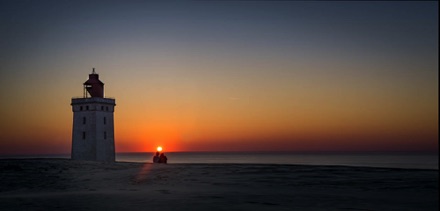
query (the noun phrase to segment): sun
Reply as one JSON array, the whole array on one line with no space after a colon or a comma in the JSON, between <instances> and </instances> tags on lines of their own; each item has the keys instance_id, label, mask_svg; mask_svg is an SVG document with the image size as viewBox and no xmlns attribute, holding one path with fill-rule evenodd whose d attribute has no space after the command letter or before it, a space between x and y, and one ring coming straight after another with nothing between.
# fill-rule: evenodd
<instances>
[{"instance_id":1,"label":"sun","mask_svg":"<svg viewBox=\"0 0 440 211\"><path fill-rule=\"evenodd\" d=\"M161 152L162 151L162 147L160 146L158 146L157 149L158 152Z\"/></svg>"}]
</instances>

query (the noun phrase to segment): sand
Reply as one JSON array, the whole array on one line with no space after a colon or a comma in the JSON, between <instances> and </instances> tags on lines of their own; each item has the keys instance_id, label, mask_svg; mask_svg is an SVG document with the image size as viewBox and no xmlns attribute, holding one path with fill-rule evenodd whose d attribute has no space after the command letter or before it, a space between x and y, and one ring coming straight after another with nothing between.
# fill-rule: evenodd
<instances>
[{"instance_id":1,"label":"sand","mask_svg":"<svg viewBox=\"0 0 440 211\"><path fill-rule=\"evenodd\" d=\"M0 163L0 210L206 210L210 211L215 210L438 210L438 170L425 170L332 166L282 165L218 164L162 164L117 162L113 164L63 159L2 159Z\"/></svg>"}]
</instances>

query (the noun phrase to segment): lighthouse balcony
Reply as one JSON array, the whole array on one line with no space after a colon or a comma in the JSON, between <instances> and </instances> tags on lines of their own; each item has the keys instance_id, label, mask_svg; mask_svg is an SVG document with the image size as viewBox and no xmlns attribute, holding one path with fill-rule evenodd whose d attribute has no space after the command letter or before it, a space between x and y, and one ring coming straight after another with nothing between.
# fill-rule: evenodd
<instances>
[{"instance_id":1,"label":"lighthouse balcony","mask_svg":"<svg viewBox=\"0 0 440 211\"><path fill-rule=\"evenodd\" d=\"M115 99L113 98L108 98L94 97L90 97L88 98L72 98L72 102L71 105L78 104L86 104L93 103L106 104L115 105Z\"/></svg>"}]
</instances>

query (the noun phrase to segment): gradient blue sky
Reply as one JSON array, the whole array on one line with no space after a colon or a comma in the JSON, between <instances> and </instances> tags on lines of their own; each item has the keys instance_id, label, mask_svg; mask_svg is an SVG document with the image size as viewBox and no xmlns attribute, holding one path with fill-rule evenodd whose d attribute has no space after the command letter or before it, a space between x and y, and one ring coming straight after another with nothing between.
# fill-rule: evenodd
<instances>
[{"instance_id":1,"label":"gradient blue sky","mask_svg":"<svg viewBox=\"0 0 440 211\"><path fill-rule=\"evenodd\" d=\"M77 1L0 1L0 71L1 95L0 153L57 152L69 152L71 128L70 98L82 94L82 84L94 66L106 85L106 95L116 98L116 146L118 151L147 151L160 144L173 150L365 150L438 150L438 2L432 1L413 2L345 1Z\"/></svg>"}]
</instances>

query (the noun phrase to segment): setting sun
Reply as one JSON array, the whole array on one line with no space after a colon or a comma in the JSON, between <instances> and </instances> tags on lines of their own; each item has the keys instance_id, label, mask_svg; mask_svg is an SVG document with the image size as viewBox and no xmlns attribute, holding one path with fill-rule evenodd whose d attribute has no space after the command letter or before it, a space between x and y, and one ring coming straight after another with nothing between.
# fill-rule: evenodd
<instances>
[{"instance_id":1,"label":"setting sun","mask_svg":"<svg viewBox=\"0 0 440 211\"><path fill-rule=\"evenodd\" d=\"M161 152L162 151L162 147L160 146L158 146L157 149L158 152Z\"/></svg>"}]
</instances>

